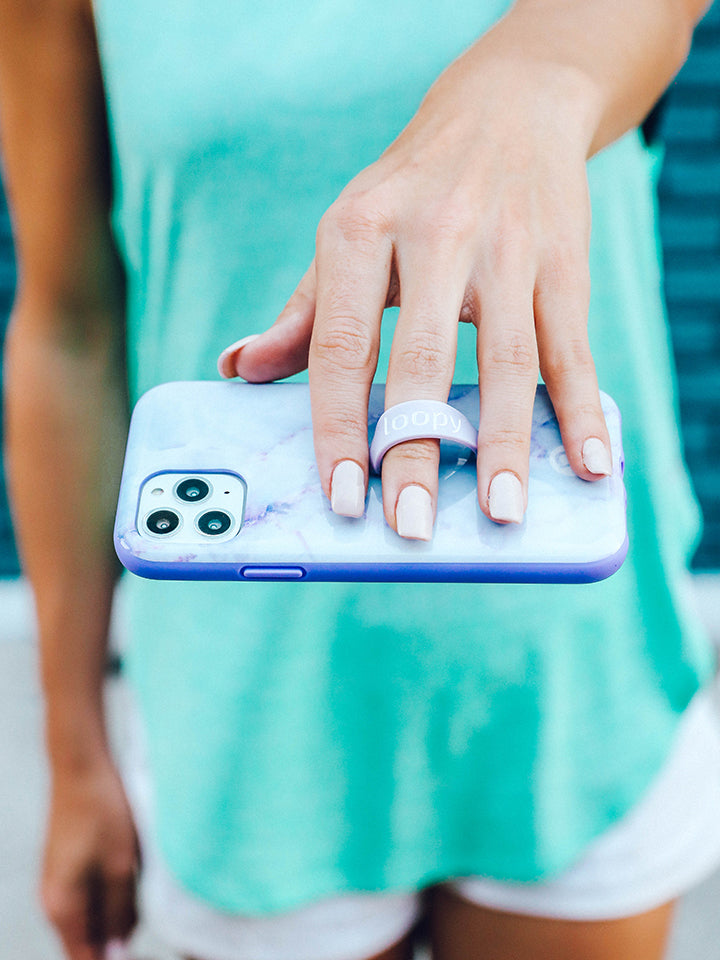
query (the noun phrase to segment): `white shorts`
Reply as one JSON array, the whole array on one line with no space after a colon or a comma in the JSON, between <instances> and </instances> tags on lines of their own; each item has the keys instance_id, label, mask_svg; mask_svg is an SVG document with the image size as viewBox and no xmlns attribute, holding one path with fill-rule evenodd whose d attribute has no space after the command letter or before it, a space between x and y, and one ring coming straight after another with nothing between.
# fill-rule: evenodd
<instances>
[{"instance_id":1,"label":"white shorts","mask_svg":"<svg viewBox=\"0 0 720 960\"><path fill-rule=\"evenodd\" d=\"M709 875L720 862L720 722L710 690L698 694L683 717L671 756L639 804L589 846L581 860L559 877L537 884L504 883L475 877L458 879L449 884L460 896L473 903L506 912L576 920L614 919L644 912L680 896ZM121 754L121 765L140 834L143 862L140 909L152 934L182 955L209 960L363 960L390 947L410 930L420 915L419 893L355 894L333 897L281 915L261 918L233 915L216 909L184 890L170 874L152 838L153 797L151 784L143 754L141 729L131 709L131 727Z\"/></svg>"}]
</instances>

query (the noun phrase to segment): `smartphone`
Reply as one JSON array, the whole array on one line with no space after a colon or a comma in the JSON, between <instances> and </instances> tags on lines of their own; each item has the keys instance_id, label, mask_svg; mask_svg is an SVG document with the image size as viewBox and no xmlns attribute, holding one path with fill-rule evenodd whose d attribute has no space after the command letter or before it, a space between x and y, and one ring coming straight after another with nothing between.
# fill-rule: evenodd
<instances>
[{"instance_id":1,"label":"smartphone","mask_svg":"<svg viewBox=\"0 0 720 960\"><path fill-rule=\"evenodd\" d=\"M389 528L383 516L380 477L371 474L364 517L353 519L334 515L321 488L314 457L308 384L295 383L254 384L209 382L169 382L151 389L138 401L131 420L114 533L116 551L126 569L148 578L204 580L542 582L588 582L603 579L618 570L628 552L620 413L608 395L600 396L611 439L614 468L612 476L589 483L577 477L568 464L546 387L539 385L533 411L527 515L522 524L497 525L482 513L477 502L475 456L463 448L442 443L435 532L431 542L403 540ZM477 426L479 410L477 385L453 386L448 400ZM373 385L369 406L369 436L384 408L384 386Z\"/></svg>"}]
</instances>

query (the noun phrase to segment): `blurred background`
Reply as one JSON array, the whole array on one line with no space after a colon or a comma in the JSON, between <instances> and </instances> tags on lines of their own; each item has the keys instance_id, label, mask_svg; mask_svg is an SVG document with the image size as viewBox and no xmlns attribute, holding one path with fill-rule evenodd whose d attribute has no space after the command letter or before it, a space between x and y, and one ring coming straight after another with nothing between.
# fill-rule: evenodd
<instances>
[{"instance_id":1,"label":"blurred background","mask_svg":"<svg viewBox=\"0 0 720 960\"><path fill-rule=\"evenodd\" d=\"M664 253L666 296L677 365L680 408L688 463L705 518L704 534L692 564L699 612L720 644L720 3L715 3L697 30L691 55L652 122L652 134L665 144L665 161L660 186L660 226ZM4 474L0 463L0 803L0 960L59 960L61 954L36 905L35 888L46 796L46 773L42 754L41 711L36 671L36 648L30 598L19 569L7 503ZM678 914L669 960L720 960L720 873L687 896ZM0 187L0 345L6 330L16 279L10 220L4 195ZM166 957L158 947L141 936L137 945L137 959Z\"/></svg>"}]
</instances>

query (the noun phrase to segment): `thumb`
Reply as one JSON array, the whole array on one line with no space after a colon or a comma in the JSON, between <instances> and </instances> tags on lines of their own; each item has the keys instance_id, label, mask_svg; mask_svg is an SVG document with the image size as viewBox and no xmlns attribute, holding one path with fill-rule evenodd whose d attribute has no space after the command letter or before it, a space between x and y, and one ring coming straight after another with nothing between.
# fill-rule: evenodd
<instances>
[{"instance_id":1,"label":"thumb","mask_svg":"<svg viewBox=\"0 0 720 960\"><path fill-rule=\"evenodd\" d=\"M218 360L218 370L224 378L239 376L250 382L266 382L290 376L307 368L309 346L314 322L316 289L315 264L314 260L273 325L262 334L246 338L231 345L222 352Z\"/></svg>"}]
</instances>

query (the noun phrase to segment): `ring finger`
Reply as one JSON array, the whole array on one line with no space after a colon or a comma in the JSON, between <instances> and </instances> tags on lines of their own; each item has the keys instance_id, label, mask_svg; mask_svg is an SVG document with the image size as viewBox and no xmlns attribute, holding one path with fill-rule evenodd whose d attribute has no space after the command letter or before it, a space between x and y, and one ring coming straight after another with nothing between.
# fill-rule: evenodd
<instances>
[{"instance_id":1,"label":"ring finger","mask_svg":"<svg viewBox=\"0 0 720 960\"><path fill-rule=\"evenodd\" d=\"M527 484L533 403L538 379L538 357L533 318L532 281L519 270L510 274L512 281L504 282L497 274L490 283L485 283L479 306L478 343L478 367L480 391L480 419L478 439L478 496L481 509L492 520L503 523L522 521L527 503Z\"/></svg>"}]
</instances>

